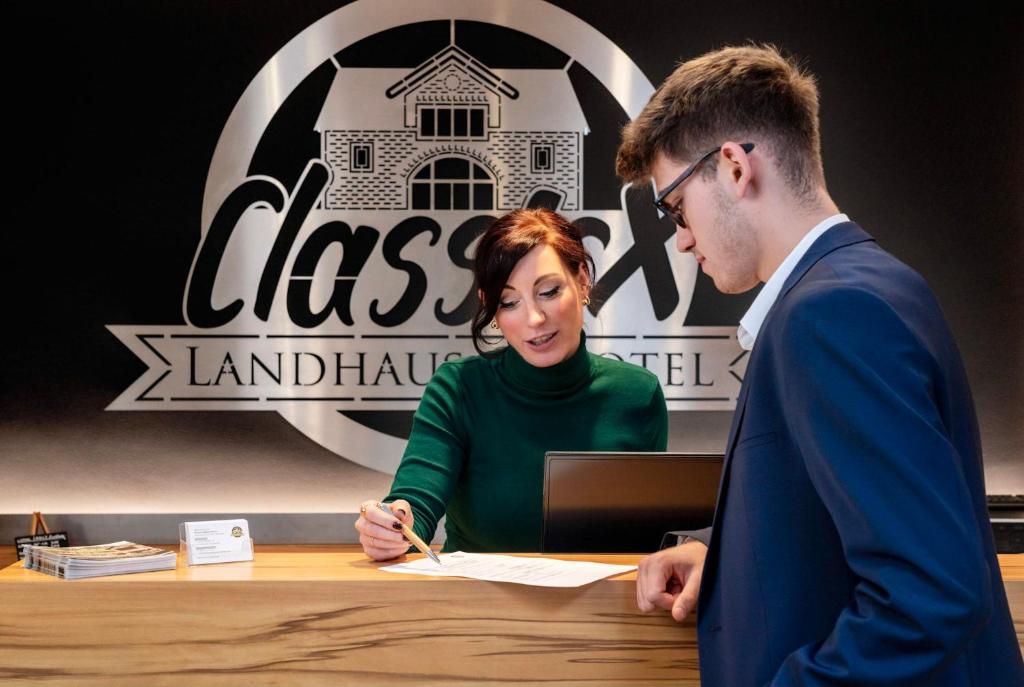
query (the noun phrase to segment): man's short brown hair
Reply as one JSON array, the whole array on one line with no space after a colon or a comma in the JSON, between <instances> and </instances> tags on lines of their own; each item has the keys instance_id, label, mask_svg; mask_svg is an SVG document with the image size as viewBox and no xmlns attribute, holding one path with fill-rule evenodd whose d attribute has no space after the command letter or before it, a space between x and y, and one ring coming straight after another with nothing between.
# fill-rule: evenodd
<instances>
[{"instance_id":1,"label":"man's short brown hair","mask_svg":"<svg viewBox=\"0 0 1024 687\"><path fill-rule=\"evenodd\" d=\"M616 162L617 175L626 182L647 182L655 157L660 153L674 161L689 162L726 141L751 142L774 159L797 198L810 198L824 181L821 158L818 113L818 92L815 79L771 45L721 48L680 64L656 91L641 113L624 128ZM714 160L709 160L706 174L715 168Z\"/></svg>"}]
</instances>

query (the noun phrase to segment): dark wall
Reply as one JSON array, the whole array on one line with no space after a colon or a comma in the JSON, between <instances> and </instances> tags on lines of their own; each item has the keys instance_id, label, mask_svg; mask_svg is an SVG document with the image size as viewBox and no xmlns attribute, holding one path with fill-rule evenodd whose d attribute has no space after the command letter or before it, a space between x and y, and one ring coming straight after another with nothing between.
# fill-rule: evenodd
<instances>
[{"instance_id":1,"label":"dark wall","mask_svg":"<svg viewBox=\"0 0 1024 687\"><path fill-rule=\"evenodd\" d=\"M773 43L797 57L817 75L821 94L821 126L824 163L829 190L841 209L872 233L881 245L923 274L937 294L963 354L977 403L987 463L1003 467L989 491L1003 482L1024 488L1024 113L1024 6L1019 3L978 3L876 2L761 3L727 2L561 3L613 39L658 85L678 62L720 46L751 41Z\"/></svg>"},{"instance_id":2,"label":"dark wall","mask_svg":"<svg viewBox=\"0 0 1024 687\"><path fill-rule=\"evenodd\" d=\"M304 28L339 5L335 2L175 2L116 2L13 6L7 10L8 156L12 169L5 198L13 211L4 244L7 327L0 348L0 448L12 423L104 423L102 408L138 376L141 366L103 327L111 323L182 324L181 304L187 275L200 235L200 207L207 168L222 126L246 85L276 51ZM824 160L829 188L841 208L873 234L882 245L922 273L935 289L962 349L975 392L989 466L1002 467L989 489L1024 488L1018 467L1024 442L1024 299L1019 278L1024 259L1024 15L1021 3L963 5L951 9L927 2L788 3L587 1L557 2L610 37L657 85L678 61L719 46L750 40L772 42L800 58L820 79ZM749 299L721 298L723 312L741 313Z\"/></svg>"}]
</instances>

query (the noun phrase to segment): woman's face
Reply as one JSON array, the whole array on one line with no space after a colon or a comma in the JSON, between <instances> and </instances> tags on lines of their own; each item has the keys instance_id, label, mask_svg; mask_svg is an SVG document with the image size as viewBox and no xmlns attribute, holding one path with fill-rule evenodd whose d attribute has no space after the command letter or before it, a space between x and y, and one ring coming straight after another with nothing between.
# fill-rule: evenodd
<instances>
[{"instance_id":1,"label":"woman's face","mask_svg":"<svg viewBox=\"0 0 1024 687\"><path fill-rule=\"evenodd\" d=\"M583 321L583 302L589 288L584 271L574 276L563 263L555 249L549 245L540 245L530 250L515 266L501 295L495 319L507 341L527 362L536 367L549 367L572 357L579 346Z\"/></svg>"}]
</instances>

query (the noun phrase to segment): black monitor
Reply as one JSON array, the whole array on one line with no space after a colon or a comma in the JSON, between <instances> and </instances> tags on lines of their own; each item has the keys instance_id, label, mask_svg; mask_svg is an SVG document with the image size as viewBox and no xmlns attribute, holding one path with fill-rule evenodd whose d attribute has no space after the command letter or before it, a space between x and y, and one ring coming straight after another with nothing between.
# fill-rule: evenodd
<instances>
[{"instance_id":1,"label":"black monitor","mask_svg":"<svg viewBox=\"0 0 1024 687\"><path fill-rule=\"evenodd\" d=\"M542 552L547 553L648 553L658 550L665 531L698 529L711 526L723 460L722 454L700 453L551 452L545 454Z\"/></svg>"}]
</instances>

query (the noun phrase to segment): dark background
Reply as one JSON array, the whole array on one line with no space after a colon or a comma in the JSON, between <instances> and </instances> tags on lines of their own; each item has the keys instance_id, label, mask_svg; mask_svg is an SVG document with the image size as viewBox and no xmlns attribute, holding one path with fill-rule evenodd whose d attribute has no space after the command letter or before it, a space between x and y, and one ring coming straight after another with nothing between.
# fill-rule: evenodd
<instances>
[{"instance_id":1,"label":"dark background","mask_svg":"<svg viewBox=\"0 0 1024 687\"><path fill-rule=\"evenodd\" d=\"M142 364L104 329L106 324L181 324L184 286L200 234L200 210L207 169L221 129L243 90L271 56L300 31L343 3L281 0L196 2L178 1L13 5L6 10L9 37L6 43L8 207L12 209L4 238L5 335L0 344L0 457L5 453L5 428L118 422L123 431L133 431L132 418L112 419L101 410L142 372ZM726 44L771 41L798 58L819 77L824 161L829 188L839 206L890 251L922 273L935 290L963 352L976 397L992 491L1024 490L1021 462L1024 443L1024 299L1020 282L1024 256L1024 13L1022 3L974 4L948 8L932 2L785 3L608 1L556 2L598 29L626 52L655 85L678 61ZM276 432L297 446L309 441L273 414L219 413L218 424L244 426L248 442ZM701 307L734 325L751 298L715 296L701 286ZM711 414L673 415L673 448L686 448L680 428ZM175 422L210 431L205 414L169 413ZM707 416L716 433L725 424Z\"/></svg>"}]
</instances>

